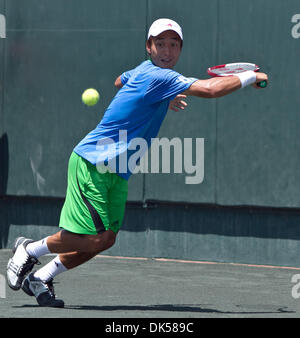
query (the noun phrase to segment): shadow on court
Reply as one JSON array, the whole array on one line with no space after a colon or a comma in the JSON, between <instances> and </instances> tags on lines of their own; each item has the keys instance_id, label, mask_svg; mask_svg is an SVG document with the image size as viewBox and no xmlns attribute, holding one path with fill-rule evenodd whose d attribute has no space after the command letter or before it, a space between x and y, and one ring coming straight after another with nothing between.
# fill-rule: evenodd
<instances>
[{"instance_id":1,"label":"shadow on court","mask_svg":"<svg viewBox=\"0 0 300 338\"><path fill-rule=\"evenodd\" d=\"M214 309L200 307L190 306L179 306L168 304L163 305L141 306L126 306L122 305L112 306L100 306L78 305L73 305L65 306L65 310L69 309L70 310L98 311L106 312L109 311L113 312L116 311L142 311L149 312L147 311L159 312L163 311L170 312L181 312L204 313L229 314L241 315L250 314L248 315L265 314L270 314L291 313L295 313L295 311L290 311L284 308L280 308L273 312L269 311L263 311L259 312L255 311L246 311L242 312L236 311L221 311ZM39 305L32 305L26 304L22 306L13 306L13 308L39 308Z\"/></svg>"}]
</instances>

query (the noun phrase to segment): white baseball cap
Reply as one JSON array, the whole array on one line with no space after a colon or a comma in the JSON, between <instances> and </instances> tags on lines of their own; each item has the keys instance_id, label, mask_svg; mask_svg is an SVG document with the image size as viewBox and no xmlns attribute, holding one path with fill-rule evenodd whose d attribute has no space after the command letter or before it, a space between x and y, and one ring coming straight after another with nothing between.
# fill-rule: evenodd
<instances>
[{"instance_id":1,"label":"white baseball cap","mask_svg":"<svg viewBox=\"0 0 300 338\"><path fill-rule=\"evenodd\" d=\"M182 41L183 39L183 35L182 30L178 23L170 19L165 18L161 18L153 22L149 29L148 34L148 38L149 40L150 36L157 36L163 32L169 30L171 30L175 31L180 37Z\"/></svg>"}]
</instances>

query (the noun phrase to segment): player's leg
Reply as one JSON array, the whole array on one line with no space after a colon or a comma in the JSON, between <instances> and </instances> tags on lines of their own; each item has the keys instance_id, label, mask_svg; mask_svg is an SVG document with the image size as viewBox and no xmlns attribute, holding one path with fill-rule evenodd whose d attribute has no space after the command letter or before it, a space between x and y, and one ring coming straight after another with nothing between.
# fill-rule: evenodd
<instances>
[{"instance_id":1,"label":"player's leg","mask_svg":"<svg viewBox=\"0 0 300 338\"><path fill-rule=\"evenodd\" d=\"M83 234L78 234L74 233L64 230L63 230L47 238L47 245L51 253L57 253L82 252L94 252L98 253L108 249L114 244L116 237L115 233L110 230L101 232L100 234L91 235Z\"/></svg>"},{"instance_id":2,"label":"player's leg","mask_svg":"<svg viewBox=\"0 0 300 338\"><path fill-rule=\"evenodd\" d=\"M57 275L70 269L72 269L86 262L102 251L107 249L112 246L115 241L116 235L112 230L108 230L100 235L90 235L99 238L103 238L103 241L100 240L96 251L90 251L72 252L60 254L43 267L35 272L30 273L23 282L22 287L24 292L31 296L35 296L39 305L43 306L60 307L64 307L64 301L55 298L54 289L52 282ZM55 245L60 248L60 238ZM72 238L67 240L72 242ZM52 240L51 235L48 239ZM56 233L53 237L57 236Z\"/></svg>"},{"instance_id":3,"label":"player's leg","mask_svg":"<svg viewBox=\"0 0 300 338\"><path fill-rule=\"evenodd\" d=\"M60 260L65 267L69 270L70 269L72 269L86 262L95 257L98 253L99 252L69 252L71 253L60 254L59 256Z\"/></svg>"},{"instance_id":4,"label":"player's leg","mask_svg":"<svg viewBox=\"0 0 300 338\"><path fill-rule=\"evenodd\" d=\"M99 251L91 252L78 252L74 251L76 252L71 252L60 254L58 256L60 261L67 270L73 269L74 268L88 261L93 258L98 254L101 252ZM116 237L116 234L113 233L113 236ZM110 247L106 247L104 250L108 249ZM111 246L113 245L111 241ZM39 271L43 269L42 267ZM52 279L55 276L53 275Z\"/></svg>"},{"instance_id":5,"label":"player's leg","mask_svg":"<svg viewBox=\"0 0 300 338\"><path fill-rule=\"evenodd\" d=\"M50 252L50 251L47 245L48 238L44 238L43 240L34 242L33 240L19 236L16 240L12 249L13 253L13 257L8 261L7 270L7 281L9 286L14 290L19 290L26 275L33 269L34 265L39 263L37 258ZM76 191L78 178L77 177L77 170L80 163L77 155L73 153L70 157L68 171L68 183L67 194L63 210L72 215L72 206L76 207L76 202L80 200L78 196L78 192ZM78 202L78 207L81 207L83 203ZM84 233L90 229L81 229ZM70 251L77 251L74 248ZM85 175L81 175L81 179ZM80 210L76 214L80 214Z\"/></svg>"},{"instance_id":6,"label":"player's leg","mask_svg":"<svg viewBox=\"0 0 300 338\"><path fill-rule=\"evenodd\" d=\"M22 287L24 292L31 296L35 296L39 305L51 307L63 307L64 303L61 299L56 299L52 282L57 275L70 269L72 269L88 261L100 252L109 248L114 243L116 235L113 231L109 230L100 235L90 235L99 238L104 238L100 240L96 251L90 251L92 250L77 252L72 252L60 254L43 267L35 272L30 273L23 282ZM61 240L57 240L56 246L59 247L65 245L58 242ZM72 245L72 234L70 234L71 239L68 239L69 245ZM52 240L51 236L47 239ZM54 237L58 235L57 234L52 236Z\"/></svg>"},{"instance_id":7,"label":"player's leg","mask_svg":"<svg viewBox=\"0 0 300 338\"><path fill-rule=\"evenodd\" d=\"M98 246L97 250L93 251L89 250L85 251L79 251L64 253L58 255L51 261L43 267L38 270L34 273L34 277L38 278L44 281L47 281L53 278L60 273L76 267L84 263L92 258L100 252L105 250L112 246L116 238L116 234L110 230L103 232L102 237L108 237L107 234L109 234L110 240L104 240L103 242L104 244Z\"/></svg>"},{"instance_id":8,"label":"player's leg","mask_svg":"<svg viewBox=\"0 0 300 338\"><path fill-rule=\"evenodd\" d=\"M114 174L107 173L107 175L99 174L93 165L88 170L89 177L85 180L89 189L83 190L80 185L80 179L77 185L79 193L75 196L73 188L73 194L67 198L61 216L60 226L69 230L63 230L47 238L47 245L50 252L61 253L55 259L39 270L29 275L25 280L22 288L28 294L36 288L45 289L45 284L58 274L82 264L93 257L98 253L108 249L115 243L116 236L122 223L127 195L127 181L120 178ZM120 204L119 213L115 207L114 218L110 221L108 207L111 202L108 198L112 183L121 179L122 183L119 194L117 194L117 190L114 186L117 195L124 196L118 199L118 204ZM44 299L40 300L40 295L35 293L37 300L40 305L44 305ZM52 300L50 296L50 301L46 298L46 303L51 304ZM80 210L80 217L74 211ZM96 234L88 234L88 232L93 232ZM78 222L78 218L80 218L80 224ZM76 199L76 205L73 204ZM74 233L79 231L83 233ZM49 299L49 291L47 295Z\"/></svg>"},{"instance_id":9,"label":"player's leg","mask_svg":"<svg viewBox=\"0 0 300 338\"><path fill-rule=\"evenodd\" d=\"M39 305L41 306L60 307L64 307L64 302L61 300L56 298L54 293L53 280L55 276L61 273L77 266L89 260L94 257L98 253L88 252L73 252L71 253L58 255L46 265L35 273L31 273L27 276L22 285L22 288L25 293L31 296L35 296Z\"/></svg>"},{"instance_id":10,"label":"player's leg","mask_svg":"<svg viewBox=\"0 0 300 338\"><path fill-rule=\"evenodd\" d=\"M48 249L47 253L61 253L54 258L51 262L34 273L34 276L44 281L47 281L53 278L60 273L78 266L84 263L99 253L112 247L116 239L116 233L109 229L108 230L98 235L83 235L83 240L77 235L66 231L62 231L40 241L31 243L26 248L27 254L38 259L45 251L41 248L46 245ZM86 247L82 245L82 242L86 243ZM81 250L74 251L77 247Z\"/></svg>"}]
</instances>

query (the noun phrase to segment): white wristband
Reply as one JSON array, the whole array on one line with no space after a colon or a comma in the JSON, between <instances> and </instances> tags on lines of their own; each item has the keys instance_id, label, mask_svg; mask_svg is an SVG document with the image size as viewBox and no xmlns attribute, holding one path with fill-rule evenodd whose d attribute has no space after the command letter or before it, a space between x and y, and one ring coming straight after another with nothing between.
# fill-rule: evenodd
<instances>
[{"instance_id":1,"label":"white wristband","mask_svg":"<svg viewBox=\"0 0 300 338\"><path fill-rule=\"evenodd\" d=\"M253 71L245 71L245 72L234 74L235 76L239 77L241 83L241 87L243 88L247 86L256 82L256 73Z\"/></svg>"}]
</instances>

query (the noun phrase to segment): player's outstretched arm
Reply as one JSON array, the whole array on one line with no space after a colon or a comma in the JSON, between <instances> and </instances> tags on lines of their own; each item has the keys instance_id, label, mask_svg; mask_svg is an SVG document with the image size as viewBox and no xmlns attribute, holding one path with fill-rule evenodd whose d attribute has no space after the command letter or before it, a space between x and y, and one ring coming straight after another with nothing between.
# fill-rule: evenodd
<instances>
[{"instance_id":1,"label":"player's outstretched arm","mask_svg":"<svg viewBox=\"0 0 300 338\"><path fill-rule=\"evenodd\" d=\"M238 76L229 76L227 77L215 77L210 79L202 80L198 80L193 83L188 90L184 91L182 94L190 96L196 96L206 98L216 98L224 96L229 94L241 88L241 82ZM264 80L268 80L267 74L256 72L256 83L260 82Z\"/></svg>"}]
</instances>

